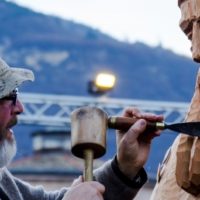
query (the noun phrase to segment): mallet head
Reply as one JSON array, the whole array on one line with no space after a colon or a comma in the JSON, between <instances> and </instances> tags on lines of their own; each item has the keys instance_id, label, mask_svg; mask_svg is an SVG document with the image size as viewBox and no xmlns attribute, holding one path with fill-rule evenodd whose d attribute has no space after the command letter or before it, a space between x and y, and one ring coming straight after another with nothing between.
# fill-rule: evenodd
<instances>
[{"instance_id":1,"label":"mallet head","mask_svg":"<svg viewBox=\"0 0 200 200\"><path fill-rule=\"evenodd\" d=\"M74 155L78 157L83 158L84 156L83 154L84 150L91 149L94 153L94 158L96 158L100 157L104 155L106 151L106 140L107 120L108 116L107 115L104 111L98 108L94 107L81 107L81 108L74 110L71 115L71 140L72 148L71 150Z\"/></svg>"}]
</instances>

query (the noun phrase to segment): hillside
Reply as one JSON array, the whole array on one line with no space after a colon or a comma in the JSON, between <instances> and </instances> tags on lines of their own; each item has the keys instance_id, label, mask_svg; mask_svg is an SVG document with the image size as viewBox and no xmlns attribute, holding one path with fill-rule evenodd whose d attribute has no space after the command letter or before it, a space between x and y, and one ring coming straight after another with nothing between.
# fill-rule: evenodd
<instances>
[{"instance_id":1,"label":"hillside","mask_svg":"<svg viewBox=\"0 0 200 200\"><path fill-rule=\"evenodd\" d=\"M60 19L56 17L49 16L34 12L29 9L21 7L13 3L2 0L0 2L0 22L1 26L0 33L0 55L12 66L25 66L35 71L36 79L35 83L26 85L22 87L22 91L56 94L77 95L81 95L88 96L87 87L88 81L92 79L99 70L109 71L115 73L117 77L117 84L114 90L110 92L109 96L117 98L144 99L170 101L190 101L192 96L198 67L191 59L184 56L178 55L171 51L165 49L161 46L151 47L145 44L137 42L132 44L118 41L107 35L99 31L72 21ZM157 140L152 153L157 152L155 161L148 169L155 172L158 162L162 157L166 149L173 140L174 136L165 135L163 141ZM28 134L23 131L33 131L26 128L24 129L16 129L16 135L17 139L24 138L19 140L20 151L18 157L31 154L31 141ZM162 148L158 155L157 147Z\"/></svg>"},{"instance_id":2,"label":"hillside","mask_svg":"<svg viewBox=\"0 0 200 200\"><path fill-rule=\"evenodd\" d=\"M0 21L1 25L0 38L0 55L6 59L12 66L26 66L34 70L36 77L36 82L29 89L30 91L37 92L77 95L87 95L87 83L99 70L106 70L115 73L118 79L116 88L110 95L114 97L127 98L133 98L159 100L188 101L191 96L197 69L196 65L189 59L165 49L160 46L156 47L151 47L141 43L128 44L117 41L97 30L69 21L50 16L47 16L2 0L0 3ZM49 80L52 84L49 88ZM66 87L59 87L64 84Z\"/></svg>"}]
</instances>

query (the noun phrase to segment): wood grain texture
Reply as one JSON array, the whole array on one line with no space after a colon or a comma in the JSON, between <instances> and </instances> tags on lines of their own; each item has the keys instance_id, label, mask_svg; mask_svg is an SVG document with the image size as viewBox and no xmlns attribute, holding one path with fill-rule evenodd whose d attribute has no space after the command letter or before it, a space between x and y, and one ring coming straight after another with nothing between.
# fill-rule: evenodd
<instances>
[{"instance_id":1,"label":"wood grain texture","mask_svg":"<svg viewBox=\"0 0 200 200\"><path fill-rule=\"evenodd\" d=\"M175 140L171 147L171 153L169 157L161 166L162 166L158 171L158 178L155 187L151 196L151 200L200 200L200 189L199 185L200 179L199 180L200 174L200 161L199 163L200 158L199 153L200 139L180 134ZM187 114L185 120L186 121L195 121L200 120L200 72L199 70L197 77L194 94Z\"/></svg>"}]
</instances>

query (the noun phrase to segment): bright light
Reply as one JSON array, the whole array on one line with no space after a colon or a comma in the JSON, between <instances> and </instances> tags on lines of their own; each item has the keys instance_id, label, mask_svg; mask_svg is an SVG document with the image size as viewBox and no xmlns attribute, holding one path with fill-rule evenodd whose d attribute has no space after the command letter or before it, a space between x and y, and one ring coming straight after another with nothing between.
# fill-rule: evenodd
<instances>
[{"instance_id":1,"label":"bright light","mask_svg":"<svg viewBox=\"0 0 200 200\"><path fill-rule=\"evenodd\" d=\"M104 89L111 89L113 88L115 84L116 78L113 74L103 73L101 73L97 75L95 81L95 83L96 87Z\"/></svg>"}]
</instances>

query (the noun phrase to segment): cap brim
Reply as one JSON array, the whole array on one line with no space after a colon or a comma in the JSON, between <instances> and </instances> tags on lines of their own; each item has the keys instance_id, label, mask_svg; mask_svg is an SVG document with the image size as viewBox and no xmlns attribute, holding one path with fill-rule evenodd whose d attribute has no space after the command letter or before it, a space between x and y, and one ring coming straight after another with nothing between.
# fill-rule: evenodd
<instances>
[{"instance_id":1,"label":"cap brim","mask_svg":"<svg viewBox=\"0 0 200 200\"><path fill-rule=\"evenodd\" d=\"M19 68L9 68L1 78L0 76L0 98L4 97L10 93L16 88L20 86L23 82L28 81L34 81L34 75L32 71L27 69Z\"/></svg>"}]
</instances>

